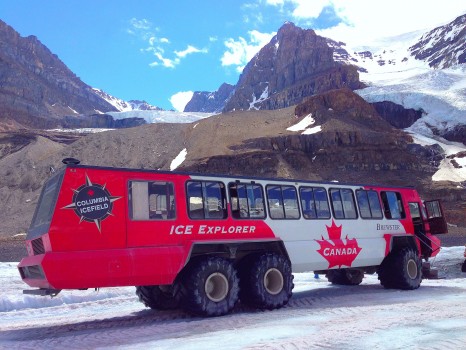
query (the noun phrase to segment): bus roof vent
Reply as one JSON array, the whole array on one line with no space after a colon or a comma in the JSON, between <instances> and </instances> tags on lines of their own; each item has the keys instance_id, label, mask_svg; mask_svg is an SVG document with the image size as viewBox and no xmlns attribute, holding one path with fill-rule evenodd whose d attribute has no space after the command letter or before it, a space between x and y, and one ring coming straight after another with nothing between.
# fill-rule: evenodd
<instances>
[{"instance_id":1,"label":"bus roof vent","mask_svg":"<svg viewBox=\"0 0 466 350\"><path fill-rule=\"evenodd\" d=\"M77 159L73 158L66 158L62 160L63 163L67 165L77 165L81 162Z\"/></svg>"}]
</instances>

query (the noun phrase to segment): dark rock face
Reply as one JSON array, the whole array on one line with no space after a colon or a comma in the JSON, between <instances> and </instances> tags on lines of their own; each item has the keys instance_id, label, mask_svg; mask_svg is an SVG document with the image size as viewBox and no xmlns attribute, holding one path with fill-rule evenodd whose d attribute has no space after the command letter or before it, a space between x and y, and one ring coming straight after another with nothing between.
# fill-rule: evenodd
<instances>
[{"instance_id":1,"label":"dark rock face","mask_svg":"<svg viewBox=\"0 0 466 350\"><path fill-rule=\"evenodd\" d=\"M192 98L184 108L184 112L197 112L216 113L220 113L224 107L226 103L231 96L235 88L235 86L225 83L220 86L220 87L217 91L213 92L204 92L195 91Z\"/></svg>"},{"instance_id":2,"label":"dark rock face","mask_svg":"<svg viewBox=\"0 0 466 350\"><path fill-rule=\"evenodd\" d=\"M466 62L466 14L458 17L447 25L438 27L423 35L417 44L414 45L409 49L416 59L427 61L431 67L438 68L446 68Z\"/></svg>"},{"instance_id":3,"label":"dark rock face","mask_svg":"<svg viewBox=\"0 0 466 350\"><path fill-rule=\"evenodd\" d=\"M451 141L460 142L466 145L466 124L461 124L463 125L458 125L451 129L446 131L442 136L446 139Z\"/></svg>"},{"instance_id":4,"label":"dark rock face","mask_svg":"<svg viewBox=\"0 0 466 350\"><path fill-rule=\"evenodd\" d=\"M8 25L0 20L0 114L3 119L12 119L25 126L38 127L45 123L42 119L48 119L57 116L76 114L87 114L110 111L117 111L114 107L95 94L91 87L85 84L63 64L57 56L53 54L34 36L23 38Z\"/></svg>"},{"instance_id":5,"label":"dark rock face","mask_svg":"<svg viewBox=\"0 0 466 350\"><path fill-rule=\"evenodd\" d=\"M410 126L424 115L422 110L407 109L402 106L392 102L388 101L384 101L382 102L376 102L372 104L380 116L393 126L397 128L402 129L406 128Z\"/></svg>"},{"instance_id":6,"label":"dark rock face","mask_svg":"<svg viewBox=\"0 0 466 350\"><path fill-rule=\"evenodd\" d=\"M304 30L291 23L286 23L279 30L276 36L248 63L240 77L233 95L226 105L223 111L258 109L279 109L300 103L304 97L343 87L354 89L361 88L365 86L360 82L357 67L334 61L334 52L335 42L319 36L312 30Z\"/></svg>"}]
</instances>

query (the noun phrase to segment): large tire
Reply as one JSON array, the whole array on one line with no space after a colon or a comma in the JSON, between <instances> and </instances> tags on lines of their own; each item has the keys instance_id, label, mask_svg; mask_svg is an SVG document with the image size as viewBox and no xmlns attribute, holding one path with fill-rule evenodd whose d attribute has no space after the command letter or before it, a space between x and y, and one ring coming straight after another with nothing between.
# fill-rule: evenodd
<instances>
[{"instance_id":1,"label":"large tire","mask_svg":"<svg viewBox=\"0 0 466 350\"><path fill-rule=\"evenodd\" d=\"M422 262L415 249L407 247L400 250L391 252L384 260L379 268L378 277L382 285L386 288L392 288L406 290L413 290L419 288L422 280Z\"/></svg>"},{"instance_id":2,"label":"large tire","mask_svg":"<svg viewBox=\"0 0 466 350\"><path fill-rule=\"evenodd\" d=\"M158 310L167 310L176 309L179 305L179 298L175 288L172 284L171 286L140 286L136 287L136 294L141 302L147 307Z\"/></svg>"},{"instance_id":3,"label":"large tire","mask_svg":"<svg viewBox=\"0 0 466 350\"><path fill-rule=\"evenodd\" d=\"M287 304L292 295L293 283L293 277L289 260L282 256L274 253L268 253L253 257L247 260L248 264L242 264L240 283L240 298L243 303L262 309L277 309Z\"/></svg>"},{"instance_id":4,"label":"large tire","mask_svg":"<svg viewBox=\"0 0 466 350\"><path fill-rule=\"evenodd\" d=\"M364 271L357 269L338 269L334 270L328 270L326 276L329 282L336 285L359 285L362 281L364 277Z\"/></svg>"},{"instance_id":5,"label":"large tire","mask_svg":"<svg viewBox=\"0 0 466 350\"><path fill-rule=\"evenodd\" d=\"M217 257L209 257L192 262L183 273L181 283L181 299L183 307L187 312L197 315L204 316L220 316L228 313L233 309L238 300L239 284L237 273L231 262L225 259Z\"/></svg>"}]
</instances>

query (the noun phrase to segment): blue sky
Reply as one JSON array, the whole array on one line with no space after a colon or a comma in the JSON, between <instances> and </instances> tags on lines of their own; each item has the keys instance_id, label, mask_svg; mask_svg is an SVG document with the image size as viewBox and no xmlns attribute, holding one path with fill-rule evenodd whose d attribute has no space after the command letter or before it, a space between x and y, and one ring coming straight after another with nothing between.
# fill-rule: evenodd
<instances>
[{"instance_id":1,"label":"blue sky","mask_svg":"<svg viewBox=\"0 0 466 350\"><path fill-rule=\"evenodd\" d=\"M422 28L431 29L437 25L445 23L466 12L466 4L456 0L442 0L442 7L438 6L438 1L420 0L401 1L353 0L180 0L148 0L134 1L112 0L47 0L0 0L0 18L24 36L34 35L66 64L85 83L124 100L136 99L143 100L165 109L182 109L192 91L214 91L224 82L235 84L243 67L263 45L267 43L285 21L290 21L305 29L314 28L319 34L339 40L364 44L375 37L394 35Z\"/></svg>"}]
</instances>

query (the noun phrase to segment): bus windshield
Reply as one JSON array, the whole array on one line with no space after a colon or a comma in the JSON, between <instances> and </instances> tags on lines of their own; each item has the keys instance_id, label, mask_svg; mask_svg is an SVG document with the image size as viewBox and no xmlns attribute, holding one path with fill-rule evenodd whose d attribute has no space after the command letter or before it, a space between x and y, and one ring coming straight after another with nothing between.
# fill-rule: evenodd
<instances>
[{"instance_id":1,"label":"bus windshield","mask_svg":"<svg viewBox=\"0 0 466 350\"><path fill-rule=\"evenodd\" d=\"M48 180L43 187L32 221L27 234L27 239L29 240L37 238L48 231L54 210L60 188L64 174L64 170L62 170Z\"/></svg>"}]
</instances>

